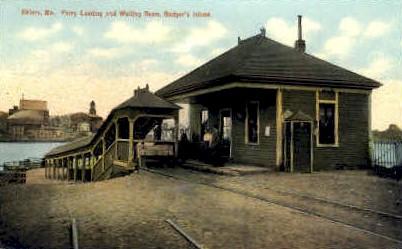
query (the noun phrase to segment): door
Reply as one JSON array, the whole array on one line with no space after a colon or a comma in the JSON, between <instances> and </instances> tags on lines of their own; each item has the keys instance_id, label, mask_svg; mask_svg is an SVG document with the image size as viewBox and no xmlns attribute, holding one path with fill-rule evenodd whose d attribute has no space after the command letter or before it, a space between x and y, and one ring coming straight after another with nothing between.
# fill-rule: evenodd
<instances>
[{"instance_id":1,"label":"door","mask_svg":"<svg viewBox=\"0 0 402 249\"><path fill-rule=\"evenodd\" d=\"M312 166L311 168L312 158L311 147L312 143L311 128L311 122L293 122L293 171L298 172L311 172Z\"/></svg>"},{"instance_id":2,"label":"door","mask_svg":"<svg viewBox=\"0 0 402 249\"><path fill-rule=\"evenodd\" d=\"M289 121L285 122L284 129L284 151L283 149L284 157L284 167L285 171L296 172L311 172L312 170L312 122L304 121Z\"/></svg>"},{"instance_id":3,"label":"door","mask_svg":"<svg viewBox=\"0 0 402 249\"><path fill-rule=\"evenodd\" d=\"M225 155L229 158L231 157L232 137L232 116L231 109L222 109L220 112L220 128L219 132L220 136L222 142Z\"/></svg>"}]
</instances>

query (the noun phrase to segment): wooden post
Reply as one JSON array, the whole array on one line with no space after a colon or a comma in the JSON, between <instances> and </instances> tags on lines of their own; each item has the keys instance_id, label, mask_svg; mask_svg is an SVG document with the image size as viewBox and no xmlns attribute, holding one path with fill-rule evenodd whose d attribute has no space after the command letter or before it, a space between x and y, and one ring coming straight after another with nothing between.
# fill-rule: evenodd
<instances>
[{"instance_id":1,"label":"wooden post","mask_svg":"<svg viewBox=\"0 0 402 249\"><path fill-rule=\"evenodd\" d=\"M115 151L115 155L114 157L117 161L118 157L118 141L117 141L119 137L119 131L118 122L117 120L114 122L115 126L115 144L116 142Z\"/></svg>"},{"instance_id":2,"label":"wooden post","mask_svg":"<svg viewBox=\"0 0 402 249\"><path fill-rule=\"evenodd\" d=\"M94 151L92 150L91 150L90 169L90 178L92 182L93 178L93 167L95 162L94 158L95 159Z\"/></svg>"},{"instance_id":3,"label":"wooden post","mask_svg":"<svg viewBox=\"0 0 402 249\"><path fill-rule=\"evenodd\" d=\"M48 176L48 160L45 160L45 177L47 180Z\"/></svg>"},{"instance_id":4,"label":"wooden post","mask_svg":"<svg viewBox=\"0 0 402 249\"><path fill-rule=\"evenodd\" d=\"M65 172L64 168L65 168L64 162L64 158L62 158L61 161L61 180L64 180L64 176Z\"/></svg>"},{"instance_id":5,"label":"wooden post","mask_svg":"<svg viewBox=\"0 0 402 249\"><path fill-rule=\"evenodd\" d=\"M134 120L130 119L129 120L129 150L128 157L129 165L133 163L134 159L134 140Z\"/></svg>"},{"instance_id":6,"label":"wooden post","mask_svg":"<svg viewBox=\"0 0 402 249\"><path fill-rule=\"evenodd\" d=\"M74 182L78 181L77 180L77 172L78 168L77 170L78 166L78 156L74 156L73 161L73 166Z\"/></svg>"},{"instance_id":7,"label":"wooden post","mask_svg":"<svg viewBox=\"0 0 402 249\"><path fill-rule=\"evenodd\" d=\"M78 236L78 230L75 218L73 218L72 221L72 229L71 227L72 233L72 237L71 235L72 239L73 249L79 249Z\"/></svg>"},{"instance_id":8,"label":"wooden post","mask_svg":"<svg viewBox=\"0 0 402 249\"><path fill-rule=\"evenodd\" d=\"M278 170L283 161L283 128L282 126L283 122L282 118L283 119L282 115L283 109L282 105L283 105L282 91L280 88L277 90L276 101L276 166Z\"/></svg>"},{"instance_id":9,"label":"wooden post","mask_svg":"<svg viewBox=\"0 0 402 249\"><path fill-rule=\"evenodd\" d=\"M178 156L178 139L179 131L178 133L179 123L179 119L178 114L177 112L174 118L175 127L174 128L174 135L173 133L174 139L174 154L176 160Z\"/></svg>"},{"instance_id":10,"label":"wooden post","mask_svg":"<svg viewBox=\"0 0 402 249\"><path fill-rule=\"evenodd\" d=\"M48 175L49 179L53 179L53 159L50 159L49 162L49 166Z\"/></svg>"},{"instance_id":11,"label":"wooden post","mask_svg":"<svg viewBox=\"0 0 402 249\"><path fill-rule=\"evenodd\" d=\"M59 159L56 159L56 165L55 163L56 168L55 166L56 170L56 175L55 179L58 180L59 178L59 162L60 164Z\"/></svg>"},{"instance_id":12,"label":"wooden post","mask_svg":"<svg viewBox=\"0 0 402 249\"><path fill-rule=\"evenodd\" d=\"M67 162L67 166L65 167L67 167L67 171L66 176L68 182L70 179L70 161L71 157L67 157L66 164Z\"/></svg>"},{"instance_id":13,"label":"wooden post","mask_svg":"<svg viewBox=\"0 0 402 249\"><path fill-rule=\"evenodd\" d=\"M292 121L290 122L291 128L291 132L290 149L290 161L291 159L290 164L290 172L293 173L294 167L294 137L293 138L294 130L294 122Z\"/></svg>"},{"instance_id":14,"label":"wooden post","mask_svg":"<svg viewBox=\"0 0 402 249\"><path fill-rule=\"evenodd\" d=\"M105 168L105 149L106 151L105 144L105 139L103 134L102 141L102 169L104 172Z\"/></svg>"},{"instance_id":15,"label":"wooden post","mask_svg":"<svg viewBox=\"0 0 402 249\"><path fill-rule=\"evenodd\" d=\"M82 182L85 182L85 178L86 162L86 158L85 154L82 154L82 161L81 168L82 166L81 171L81 178Z\"/></svg>"}]
</instances>

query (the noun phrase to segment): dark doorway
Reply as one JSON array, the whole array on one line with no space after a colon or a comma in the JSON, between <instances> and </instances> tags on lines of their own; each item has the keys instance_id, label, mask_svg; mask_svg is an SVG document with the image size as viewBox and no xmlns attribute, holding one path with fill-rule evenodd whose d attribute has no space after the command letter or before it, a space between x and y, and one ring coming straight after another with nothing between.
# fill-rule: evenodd
<instances>
[{"instance_id":1,"label":"dark doorway","mask_svg":"<svg viewBox=\"0 0 402 249\"><path fill-rule=\"evenodd\" d=\"M304 121L291 121L289 122L285 122L284 156L284 166L286 171L295 172L312 172L312 122Z\"/></svg>"},{"instance_id":2,"label":"dark doorway","mask_svg":"<svg viewBox=\"0 0 402 249\"><path fill-rule=\"evenodd\" d=\"M293 171L300 172L311 172L311 123L307 122L293 122L293 141L294 145L293 166Z\"/></svg>"},{"instance_id":3,"label":"dark doorway","mask_svg":"<svg viewBox=\"0 0 402 249\"><path fill-rule=\"evenodd\" d=\"M229 158L231 157L231 153L232 133L232 116L231 109L222 109L220 112L220 128L219 132L223 147L225 157Z\"/></svg>"}]
</instances>

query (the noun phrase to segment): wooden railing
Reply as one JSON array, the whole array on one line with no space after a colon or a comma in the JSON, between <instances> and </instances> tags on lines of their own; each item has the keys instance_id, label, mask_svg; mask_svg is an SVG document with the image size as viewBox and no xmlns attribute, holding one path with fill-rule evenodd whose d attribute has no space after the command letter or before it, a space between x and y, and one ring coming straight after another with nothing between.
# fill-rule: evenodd
<instances>
[{"instance_id":1,"label":"wooden railing","mask_svg":"<svg viewBox=\"0 0 402 249\"><path fill-rule=\"evenodd\" d=\"M113 161L115 153L116 145L117 143L115 142L117 141L113 142L111 146L105 151L104 158L99 159L95 164L93 168L93 175L92 180L96 181L99 177L113 165ZM103 160L104 162L104 168L103 165Z\"/></svg>"},{"instance_id":2,"label":"wooden railing","mask_svg":"<svg viewBox=\"0 0 402 249\"><path fill-rule=\"evenodd\" d=\"M128 161L129 157L129 141L124 141L118 140L117 143L117 156L116 160L124 161Z\"/></svg>"},{"instance_id":3,"label":"wooden railing","mask_svg":"<svg viewBox=\"0 0 402 249\"><path fill-rule=\"evenodd\" d=\"M12 171L8 170L6 171L0 171L0 186L4 185L13 184L24 184L26 181L26 171L24 170L14 170Z\"/></svg>"},{"instance_id":4,"label":"wooden railing","mask_svg":"<svg viewBox=\"0 0 402 249\"><path fill-rule=\"evenodd\" d=\"M94 165L92 169L92 179L91 179L92 181L96 179L102 174L103 170L103 159L101 156L94 164Z\"/></svg>"}]
</instances>

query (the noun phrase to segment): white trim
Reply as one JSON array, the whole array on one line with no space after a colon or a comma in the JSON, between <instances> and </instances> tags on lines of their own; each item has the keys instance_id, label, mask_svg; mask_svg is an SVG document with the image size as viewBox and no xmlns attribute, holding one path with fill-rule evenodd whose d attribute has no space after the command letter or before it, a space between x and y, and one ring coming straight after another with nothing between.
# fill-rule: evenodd
<instances>
[{"instance_id":1,"label":"white trim","mask_svg":"<svg viewBox=\"0 0 402 249\"><path fill-rule=\"evenodd\" d=\"M316 146L319 147L339 147L339 92L335 90L335 100L331 100L325 99L321 100L319 94L320 96L320 92L318 89L316 92L316 117L317 125L316 130L317 128L316 137ZM320 105L321 103L326 104L334 104L334 144L321 144L319 140L320 134L319 126L320 122L320 112L319 114L320 109Z\"/></svg>"},{"instance_id":2,"label":"white trim","mask_svg":"<svg viewBox=\"0 0 402 249\"><path fill-rule=\"evenodd\" d=\"M277 91L276 98L276 165L278 169L284 160L283 159L283 123L283 102L282 89L279 88Z\"/></svg>"},{"instance_id":3,"label":"white trim","mask_svg":"<svg viewBox=\"0 0 402 249\"><path fill-rule=\"evenodd\" d=\"M245 144L252 145L259 145L260 139L260 105L259 101L248 101L246 104L246 111L245 128ZM257 142L249 142L248 137L249 139L248 128L248 105L251 103L257 104Z\"/></svg>"},{"instance_id":4,"label":"white trim","mask_svg":"<svg viewBox=\"0 0 402 249\"><path fill-rule=\"evenodd\" d=\"M212 87L205 89L193 91L193 92L176 95L177 96L168 97L165 99L172 101L178 101L187 98L204 94L235 88L270 89L278 89L280 88L284 90L292 90L317 91L321 91L325 90L332 91L336 90L338 92L355 93L368 94L373 90L369 89L357 89L341 88L327 87L297 86L293 85L271 84L258 83L240 82L234 82L220 86Z\"/></svg>"}]
</instances>

